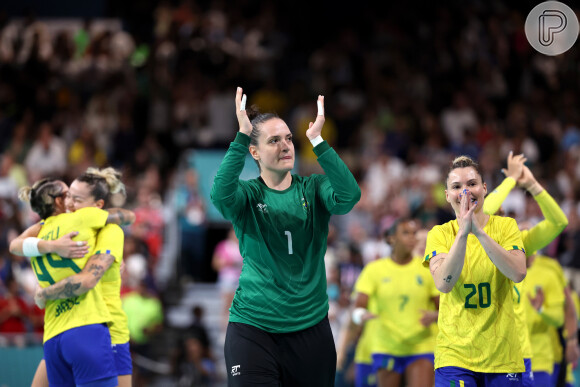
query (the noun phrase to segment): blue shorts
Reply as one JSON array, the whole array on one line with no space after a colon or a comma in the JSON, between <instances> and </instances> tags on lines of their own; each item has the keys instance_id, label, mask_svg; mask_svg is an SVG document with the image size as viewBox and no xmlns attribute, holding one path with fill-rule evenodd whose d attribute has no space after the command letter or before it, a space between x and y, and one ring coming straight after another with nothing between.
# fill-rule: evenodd
<instances>
[{"instance_id":1,"label":"blue shorts","mask_svg":"<svg viewBox=\"0 0 580 387\"><path fill-rule=\"evenodd\" d=\"M423 354L407 356L396 356L385 354L372 354L373 362L373 368L375 372L380 369L386 369L389 371L393 371L400 374L404 374L405 371L408 366L415 361L421 359L427 359L433 363L434 363L434 353L426 353L428 354Z\"/></svg>"},{"instance_id":2,"label":"blue shorts","mask_svg":"<svg viewBox=\"0 0 580 387\"><path fill-rule=\"evenodd\" d=\"M534 385L537 386L546 386L548 387L553 386L552 381L552 374L549 373L544 371L537 371L533 373L534 377Z\"/></svg>"},{"instance_id":3,"label":"blue shorts","mask_svg":"<svg viewBox=\"0 0 580 387\"><path fill-rule=\"evenodd\" d=\"M551 375L552 379L552 386L557 386L561 365L560 363L554 363L553 370Z\"/></svg>"},{"instance_id":4,"label":"blue shorts","mask_svg":"<svg viewBox=\"0 0 580 387\"><path fill-rule=\"evenodd\" d=\"M122 344L112 344L112 349L114 357L114 361L117 373L118 376L125 375L132 375L132 361L129 342Z\"/></svg>"},{"instance_id":5,"label":"blue shorts","mask_svg":"<svg viewBox=\"0 0 580 387\"><path fill-rule=\"evenodd\" d=\"M535 386L534 379L534 374L532 370L532 364L531 359L525 358L524 359L525 371L522 375L522 385L525 387L533 387Z\"/></svg>"},{"instance_id":6,"label":"blue shorts","mask_svg":"<svg viewBox=\"0 0 580 387\"><path fill-rule=\"evenodd\" d=\"M355 363L355 387L376 387L377 385L376 373L373 370L373 365L371 364Z\"/></svg>"},{"instance_id":7,"label":"blue shorts","mask_svg":"<svg viewBox=\"0 0 580 387\"><path fill-rule=\"evenodd\" d=\"M472 371L462 368L449 366L451 367L442 367L435 370L435 387L479 387L483 386L498 387L517 387L522 386L522 373L485 373Z\"/></svg>"},{"instance_id":8,"label":"blue shorts","mask_svg":"<svg viewBox=\"0 0 580 387\"><path fill-rule=\"evenodd\" d=\"M117 374L115 369L109 331L105 324L93 324L70 329L52 338L44 343L44 354L49 382L51 387L85 386L113 387L117 385Z\"/></svg>"}]
</instances>

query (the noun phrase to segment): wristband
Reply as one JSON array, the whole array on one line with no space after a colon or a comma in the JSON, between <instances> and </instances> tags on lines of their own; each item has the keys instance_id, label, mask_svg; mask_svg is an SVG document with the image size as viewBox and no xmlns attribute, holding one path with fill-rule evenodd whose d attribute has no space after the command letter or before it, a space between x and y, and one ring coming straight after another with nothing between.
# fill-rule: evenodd
<instances>
[{"instance_id":1,"label":"wristband","mask_svg":"<svg viewBox=\"0 0 580 387\"><path fill-rule=\"evenodd\" d=\"M39 251L38 249L38 245L41 239L33 237L29 237L24 240L22 248L23 248L23 252L24 256L29 257L36 257L42 255Z\"/></svg>"},{"instance_id":2,"label":"wristband","mask_svg":"<svg viewBox=\"0 0 580 387\"><path fill-rule=\"evenodd\" d=\"M577 340L578 337L576 333L574 334L573 334L566 338L567 343L568 342L573 340Z\"/></svg>"},{"instance_id":3,"label":"wristband","mask_svg":"<svg viewBox=\"0 0 580 387\"><path fill-rule=\"evenodd\" d=\"M359 308L355 308L352 313L352 319L353 323L357 325L361 325L363 315L368 311L364 308L360 307Z\"/></svg>"},{"instance_id":4,"label":"wristband","mask_svg":"<svg viewBox=\"0 0 580 387\"><path fill-rule=\"evenodd\" d=\"M318 145L324 141L320 134L319 136L313 139L310 139L310 141L313 146L314 147Z\"/></svg>"},{"instance_id":5,"label":"wristband","mask_svg":"<svg viewBox=\"0 0 580 387\"><path fill-rule=\"evenodd\" d=\"M245 111L246 109L246 104L247 98L245 94L242 97L240 107L240 111Z\"/></svg>"}]
</instances>

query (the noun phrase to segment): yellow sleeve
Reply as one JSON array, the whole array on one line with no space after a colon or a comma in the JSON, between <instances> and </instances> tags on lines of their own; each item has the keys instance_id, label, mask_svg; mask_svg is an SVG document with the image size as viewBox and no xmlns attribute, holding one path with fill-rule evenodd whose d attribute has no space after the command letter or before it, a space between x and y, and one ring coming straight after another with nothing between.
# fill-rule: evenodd
<instances>
[{"instance_id":1,"label":"yellow sleeve","mask_svg":"<svg viewBox=\"0 0 580 387\"><path fill-rule=\"evenodd\" d=\"M95 250L95 254L108 254L114 256L116 262L121 262L123 257L124 233L122 229L117 224L108 224L103 228L102 228L98 234Z\"/></svg>"},{"instance_id":2,"label":"yellow sleeve","mask_svg":"<svg viewBox=\"0 0 580 387\"><path fill-rule=\"evenodd\" d=\"M534 197L540 208L545 219L530 229L524 236L524 244L527 254L531 254L545 247L557 237L561 233L568 223L566 216L553 198L544 190Z\"/></svg>"},{"instance_id":3,"label":"yellow sleeve","mask_svg":"<svg viewBox=\"0 0 580 387\"><path fill-rule=\"evenodd\" d=\"M500 208L503 202L512 189L516 186L516 181L510 177L506 177L500 185L485 197L483 209L484 213L490 215L494 215Z\"/></svg>"},{"instance_id":4,"label":"yellow sleeve","mask_svg":"<svg viewBox=\"0 0 580 387\"><path fill-rule=\"evenodd\" d=\"M373 272L377 270L373 270L374 263L379 261L373 261L368 264L364 267L355 284L354 288L356 292L365 294L371 297L375 292L376 286L373 276Z\"/></svg>"},{"instance_id":5,"label":"yellow sleeve","mask_svg":"<svg viewBox=\"0 0 580 387\"><path fill-rule=\"evenodd\" d=\"M430 230L427 237L425 255L423 261L423 266L428 266L430 259L438 254L443 253L448 253L451 245L447 243L447 239L444 231L441 226L436 226L431 230Z\"/></svg>"}]
</instances>

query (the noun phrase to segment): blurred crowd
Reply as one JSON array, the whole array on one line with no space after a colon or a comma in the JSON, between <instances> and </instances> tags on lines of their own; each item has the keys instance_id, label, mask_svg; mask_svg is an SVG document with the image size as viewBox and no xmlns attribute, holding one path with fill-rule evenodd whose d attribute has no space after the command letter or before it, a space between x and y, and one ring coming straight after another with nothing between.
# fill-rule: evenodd
<instances>
[{"instance_id":1,"label":"blurred crowd","mask_svg":"<svg viewBox=\"0 0 580 387\"><path fill-rule=\"evenodd\" d=\"M31 302L35 281L27 260L9 256L8 241L38 219L16 199L18 189L48 175L71 180L91 166L119 168L129 192L126 207L135 210L138 220L126 230L124 292L140 305L148 303L151 319L135 328L135 342L145 349L148 337L163 327L163 306L169 302L165 290L182 278L205 281L201 268L213 258L226 304L235 283L239 262L228 244L215 245L208 242L216 226L205 217L208 203L200 191L196 167L183 158L189 149L225 149L237 131L234 103L235 86L240 86L262 111L276 111L294 130L301 174L320 172L304 132L316 112L315 95L325 94L326 122L322 135L334 146L358 179L364 196L351 213L332 219L327 262L331 315L339 317L349 301L353 285L364 264L391 252L382 235L403 215L418 218L426 230L454 217L444 195L444 172L454 156L466 153L479 161L489 190L500 183L508 152L524 153L535 176L563 208L570 222L565 232L545 251L573 273L580 268L580 173L579 50L575 48L555 58L539 54L527 43L523 27L528 8L496 1L407 4L359 5L353 18L352 6L340 1L334 6L336 17L326 18L325 4L279 2L166 0L145 2L137 15L148 14L146 27L117 9L105 18L64 20L41 19L30 12L22 18L0 13L0 332L29 333L42 329L42 315ZM503 208L519 222L537 222L541 216L536 203L522 191L513 190ZM178 359L209 359L207 341L198 337L180 347ZM192 377L211 379L213 366L198 360L174 367L177 373L191 372ZM228 225L217 225L225 238Z\"/></svg>"}]
</instances>

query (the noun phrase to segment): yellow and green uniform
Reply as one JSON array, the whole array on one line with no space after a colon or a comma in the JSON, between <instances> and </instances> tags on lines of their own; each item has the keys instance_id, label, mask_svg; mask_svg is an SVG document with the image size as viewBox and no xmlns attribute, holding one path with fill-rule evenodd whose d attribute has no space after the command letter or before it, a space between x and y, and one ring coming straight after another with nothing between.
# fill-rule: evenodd
<instances>
[{"instance_id":1,"label":"yellow and green uniform","mask_svg":"<svg viewBox=\"0 0 580 387\"><path fill-rule=\"evenodd\" d=\"M120 295L121 283L120 265L121 265L123 258L124 232L117 224L107 224L98 234L97 242L95 254L109 254L115 257L115 260L100 280L104 300L107 306L112 319L109 328L112 344L123 344L129 342L129 333L127 317L122 307L122 303Z\"/></svg>"},{"instance_id":2,"label":"yellow and green uniform","mask_svg":"<svg viewBox=\"0 0 580 387\"><path fill-rule=\"evenodd\" d=\"M564 289L561 279L553 268L551 262L545 262L551 258L537 256L536 259L528 269L525 281L525 295L527 312L527 324L532 346L532 371L552 373L554 362L556 362L554 341L557 336L552 329L562 326L564 319ZM539 313L533 307L528 297L535 298L538 288L542 288L544 295L544 301Z\"/></svg>"},{"instance_id":3,"label":"yellow and green uniform","mask_svg":"<svg viewBox=\"0 0 580 387\"><path fill-rule=\"evenodd\" d=\"M567 285L567 281L560 263L555 259L541 255L537 255L533 264L544 268L547 270L551 270L555 275L558 281L558 285L565 300L564 290ZM551 325L548 329L549 331L551 342L551 346L554 356L554 363L559 364L562 362L564 349L560 340L560 336L558 332L558 326ZM564 305L563 310L565 314Z\"/></svg>"},{"instance_id":4,"label":"yellow and green uniform","mask_svg":"<svg viewBox=\"0 0 580 387\"><path fill-rule=\"evenodd\" d=\"M32 268L41 287L47 287L65 278L80 272L88 260L95 252L96 236L99 230L106 225L108 213L95 207L87 207L72 213L67 213L49 217L44 221L38 237L45 240L55 240L71 232L76 231L80 233L73 239L87 241L90 251L81 259L64 259L54 254L47 254L31 259ZM66 299L52 300L47 300L45 313L44 342L59 334L72 328L91 324L106 323L110 322L111 318L103 298L101 287L98 283L95 288L80 296Z\"/></svg>"},{"instance_id":5,"label":"yellow and green uniform","mask_svg":"<svg viewBox=\"0 0 580 387\"><path fill-rule=\"evenodd\" d=\"M513 288L514 311L516 319L516 329L520 342L522 353L524 359L531 359L533 354L532 351L530 337L527 327L527 311L524 300L525 292L525 280L519 283L514 283Z\"/></svg>"},{"instance_id":6,"label":"yellow and green uniform","mask_svg":"<svg viewBox=\"0 0 580 387\"><path fill-rule=\"evenodd\" d=\"M385 258L369 263L362 271L356 284L355 290L375 299L379 325L375 327L375 335L371 348L373 354L387 354L397 356L408 356L429 353L433 353L435 341L431 328L423 326L420 321L424 310L436 310L432 299L439 295L431 275L423 268L420 258L413 258L409 263L402 265L395 262L389 258Z\"/></svg>"},{"instance_id":7,"label":"yellow and green uniform","mask_svg":"<svg viewBox=\"0 0 580 387\"><path fill-rule=\"evenodd\" d=\"M524 371L523 355L519 339L513 328L516 320L513 298L513 282L502 273L492 262L476 237L471 233L467 238L464 265L460 276L452 290L441 295L440 302L438 326L439 330L435 351L435 368L452 366L464 368L475 372L492 373L518 373ZM492 215L482 230L506 250L522 250L521 234L514 219ZM448 253L456 238L459 228L457 219L435 227L428 233L424 265L428 266L430 259L439 254Z\"/></svg>"}]
</instances>

